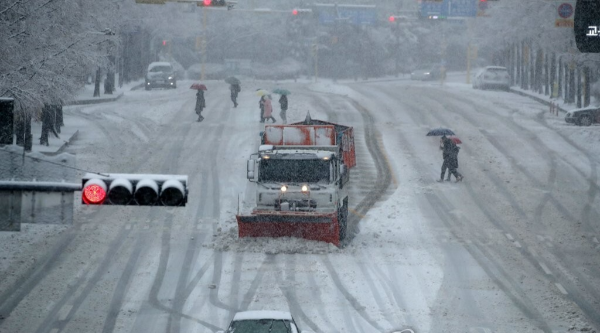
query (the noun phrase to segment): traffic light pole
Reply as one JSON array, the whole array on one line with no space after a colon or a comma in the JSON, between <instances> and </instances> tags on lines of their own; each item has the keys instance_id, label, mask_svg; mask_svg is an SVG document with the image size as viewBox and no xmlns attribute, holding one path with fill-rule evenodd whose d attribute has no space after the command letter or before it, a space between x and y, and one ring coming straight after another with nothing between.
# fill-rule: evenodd
<instances>
[{"instance_id":1,"label":"traffic light pole","mask_svg":"<svg viewBox=\"0 0 600 333\"><path fill-rule=\"evenodd\" d=\"M200 81L204 81L205 77L205 73L206 53L206 38L207 32L206 34L207 26L207 12L206 7L203 7L202 10L202 46L201 45L202 51L201 49L202 55L201 74Z\"/></svg>"}]
</instances>

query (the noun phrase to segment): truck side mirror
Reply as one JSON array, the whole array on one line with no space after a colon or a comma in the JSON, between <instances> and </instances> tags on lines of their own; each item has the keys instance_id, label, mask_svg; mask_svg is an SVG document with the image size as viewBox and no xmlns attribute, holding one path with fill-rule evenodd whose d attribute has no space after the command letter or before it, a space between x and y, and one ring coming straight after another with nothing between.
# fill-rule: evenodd
<instances>
[{"instance_id":1,"label":"truck side mirror","mask_svg":"<svg viewBox=\"0 0 600 333\"><path fill-rule=\"evenodd\" d=\"M347 178L348 171L347 166L343 164L340 164L340 170L339 184L339 188L342 189L344 185L347 181L348 177Z\"/></svg>"},{"instance_id":2,"label":"truck side mirror","mask_svg":"<svg viewBox=\"0 0 600 333\"><path fill-rule=\"evenodd\" d=\"M255 162L255 160L253 159L249 159L251 160L247 160L247 179L252 182L256 182Z\"/></svg>"}]
</instances>

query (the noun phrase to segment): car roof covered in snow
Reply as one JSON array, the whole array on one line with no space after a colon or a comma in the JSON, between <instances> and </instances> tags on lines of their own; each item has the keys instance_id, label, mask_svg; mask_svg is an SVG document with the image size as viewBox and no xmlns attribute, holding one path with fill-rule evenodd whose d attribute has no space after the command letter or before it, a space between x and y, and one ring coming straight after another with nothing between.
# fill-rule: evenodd
<instances>
[{"instance_id":1,"label":"car roof covered in snow","mask_svg":"<svg viewBox=\"0 0 600 333\"><path fill-rule=\"evenodd\" d=\"M160 66L167 66L172 67L171 63L167 62L154 62L149 64L148 69L149 69Z\"/></svg>"},{"instance_id":2,"label":"car roof covered in snow","mask_svg":"<svg viewBox=\"0 0 600 333\"><path fill-rule=\"evenodd\" d=\"M575 109L569 111L567 111L571 113L576 112L588 111L595 110L600 108L600 106L588 106L586 107Z\"/></svg>"},{"instance_id":3,"label":"car roof covered in snow","mask_svg":"<svg viewBox=\"0 0 600 333\"><path fill-rule=\"evenodd\" d=\"M285 320L292 320L292 316L289 312L277 311L262 310L260 311L249 311L239 312L234 316L233 321L252 320L266 319Z\"/></svg>"},{"instance_id":4,"label":"car roof covered in snow","mask_svg":"<svg viewBox=\"0 0 600 333\"><path fill-rule=\"evenodd\" d=\"M507 68L506 67L498 66L487 66L483 69L492 69L503 70L507 70Z\"/></svg>"}]
</instances>

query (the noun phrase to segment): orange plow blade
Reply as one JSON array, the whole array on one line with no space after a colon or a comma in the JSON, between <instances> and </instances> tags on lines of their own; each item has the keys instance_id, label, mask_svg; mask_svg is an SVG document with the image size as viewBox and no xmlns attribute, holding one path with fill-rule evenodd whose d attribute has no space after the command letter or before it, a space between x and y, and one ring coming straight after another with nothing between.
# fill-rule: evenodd
<instances>
[{"instance_id":1,"label":"orange plow blade","mask_svg":"<svg viewBox=\"0 0 600 333\"><path fill-rule=\"evenodd\" d=\"M269 212L267 213L255 212L250 215L236 215L239 233L239 238L250 237L294 237L331 243L339 247L339 227L336 213L325 214L319 213L289 212Z\"/></svg>"}]
</instances>

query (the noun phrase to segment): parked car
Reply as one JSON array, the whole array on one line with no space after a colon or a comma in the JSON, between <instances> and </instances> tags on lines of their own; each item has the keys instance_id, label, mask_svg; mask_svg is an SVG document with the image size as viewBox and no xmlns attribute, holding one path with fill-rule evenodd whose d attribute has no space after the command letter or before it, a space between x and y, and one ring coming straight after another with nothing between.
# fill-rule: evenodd
<instances>
[{"instance_id":1,"label":"parked car","mask_svg":"<svg viewBox=\"0 0 600 333\"><path fill-rule=\"evenodd\" d=\"M600 123L600 107L595 106L593 107L589 107L572 110L568 112L565 117L566 122L581 126L589 126L594 123Z\"/></svg>"},{"instance_id":2,"label":"parked car","mask_svg":"<svg viewBox=\"0 0 600 333\"><path fill-rule=\"evenodd\" d=\"M174 88L177 86L176 75L172 65L168 62L152 62L148 67L145 79L145 89L150 90L157 87Z\"/></svg>"},{"instance_id":3,"label":"parked car","mask_svg":"<svg viewBox=\"0 0 600 333\"><path fill-rule=\"evenodd\" d=\"M246 311L236 313L232 321L226 331L220 331L216 333L220 333L294 333L313 333L309 331L302 331L300 330L289 312L277 311L262 311Z\"/></svg>"},{"instance_id":4,"label":"parked car","mask_svg":"<svg viewBox=\"0 0 600 333\"><path fill-rule=\"evenodd\" d=\"M419 69L415 70L411 72L411 80L433 80L441 78L442 70L442 69L441 65L431 65L429 66L423 67Z\"/></svg>"},{"instance_id":5,"label":"parked car","mask_svg":"<svg viewBox=\"0 0 600 333\"><path fill-rule=\"evenodd\" d=\"M477 73L473 81L472 85L474 89L487 89L494 88L498 89L509 90L511 83L511 78L509 73L506 67L494 66L487 66Z\"/></svg>"}]
</instances>

